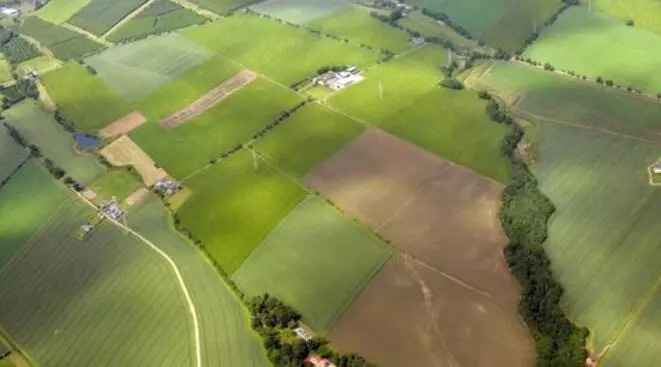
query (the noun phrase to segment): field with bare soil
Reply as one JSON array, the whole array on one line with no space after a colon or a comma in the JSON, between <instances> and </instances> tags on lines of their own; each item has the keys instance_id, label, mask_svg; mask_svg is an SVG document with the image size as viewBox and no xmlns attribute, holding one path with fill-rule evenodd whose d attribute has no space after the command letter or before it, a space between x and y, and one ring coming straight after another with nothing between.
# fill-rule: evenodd
<instances>
[{"instance_id":1,"label":"field with bare soil","mask_svg":"<svg viewBox=\"0 0 661 367\"><path fill-rule=\"evenodd\" d=\"M114 165L121 166L132 165L138 172L147 186L151 186L159 180L167 176L167 173L163 169L158 167L152 159L137 145L127 136L122 136L104 148L100 152L108 161Z\"/></svg>"},{"instance_id":2,"label":"field with bare soil","mask_svg":"<svg viewBox=\"0 0 661 367\"><path fill-rule=\"evenodd\" d=\"M139 112L135 111L130 113L115 121L100 130L100 135L104 138L110 138L121 135L127 134L129 133L147 121L147 119Z\"/></svg>"}]
</instances>

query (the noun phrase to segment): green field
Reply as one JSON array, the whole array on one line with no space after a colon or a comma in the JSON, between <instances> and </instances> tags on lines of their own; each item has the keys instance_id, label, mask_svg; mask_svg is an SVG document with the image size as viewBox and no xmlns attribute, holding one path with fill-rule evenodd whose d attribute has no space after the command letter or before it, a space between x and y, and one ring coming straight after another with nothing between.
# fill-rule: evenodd
<instances>
[{"instance_id":1,"label":"green field","mask_svg":"<svg viewBox=\"0 0 661 367\"><path fill-rule=\"evenodd\" d=\"M644 28L661 35L661 2L654 0L593 0L593 9L600 12L607 13L624 21L633 20L636 27Z\"/></svg>"},{"instance_id":2,"label":"green field","mask_svg":"<svg viewBox=\"0 0 661 367\"><path fill-rule=\"evenodd\" d=\"M28 161L0 190L0 237L2 241L0 248L0 272L20 249L22 245L30 239L34 234L40 230L41 225L53 217L67 197L67 191L65 187L54 184L48 172L33 161Z\"/></svg>"},{"instance_id":3,"label":"green field","mask_svg":"<svg viewBox=\"0 0 661 367\"><path fill-rule=\"evenodd\" d=\"M191 231L194 235L222 267L227 274L232 274L277 224L285 216L303 199L305 192L296 184L288 179L264 162L258 159L256 171L250 152L243 150L197 174L185 182L186 186L192 190L193 194L179 210L177 214L182 226Z\"/></svg>"},{"instance_id":4,"label":"green field","mask_svg":"<svg viewBox=\"0 0 661 367\"><path fill-rule=\"evenodd\" d=\"M255 148L276 165L295 177L302 178L315 167L323 162L338 150L359 136L366 126L322 107L316 103L312 103L305 106L267 135L256 142Z\"/></svg>"},{"instance_id":5,"label":"green field","mask_svg":"<svg viewBox=\"0 0 661 367\"><path fill-rule=\"evenodd\" d=\"M15 127L30 143L39 147L44 157L51 160L65 171L67 175L84 185L90 182L103 173L104 169L93 156L80 154L75 149L72 135L57 124L50 113L43 110L33 100L24 100L3 113L7 123Z\"/></svg>"},{"instance_id":6,"label":"green field","mask_svg":"<svg viewBox=\"0 0 661 367\"><path fill-rule=\"evenodd\" d=\"M260 367L268 365L260 341L250 328L248 313L214 268L206 261L195 247L173 229L172 220L159 198L152 196L134 212L129 215L129 225L151 241L158 244L178 264L198 313L201 331L203 366L233 366Z\"/></svg>"},{"instance_id":7,"label":"green field","mask_svg":"<svg viewBox=\"0 0 661 367\"><path fill-rule=\"evenodd\" d=\"M43 8L39 9L36 13L39 17L47 21L58 24L65 22L72 17L75 13L88 4L92 0L50 0Z\"/></svg>"},{"instance_id":8,"label":"green field","mask_svg":"<svg viewBox=\"0 0 661 367\"><path fill-rule=\"evenodd\" d=\"M370 16L370 9L359 6L351 6L327 17L320 18L306 24L307 27L345 39L379 49L386 49L395 53L399 53L407 50L413 48L409 34L402 30L397 29L386 24L381 21Z\"/></svg>"},{"instance_id":9,"label":"green field","mask_svg":"<svg viewBox=\"0 0 661 367\"><path fill-rule=\"evenodd\" d=\"M142 38L152 34L158 34L171 31L188 26L205 22L206 18L169 0L157 0L140 13L134 18L130 20L108 36L108 40L114 42L118 42L134 40Z\"/></svg>"},{"instance_id":10,"label":"green field","mask_svg":"<svg viewBox=\"0 0 661 367\"><path fill-rule=\"evenodd\" d=\"M85 131L92 131L103 127L130 112L132 107L117 95L100 77L91 75L84 66L76 63L70 63L58 69L43 75L42 80L50 96L64 115L74 122L79 129Z\"/></svg>"},{"instance_id":11,"label":"green field","mask_svg":"<svg viewBox=\"0 0 661 367\"><path fill-rule=\"evenodd\" d=\"M60 66L58 61L47 56L39 56L39 57L26 61L18 65L16 69L19 75L21 75L27 71L32 69L37 70L40 74L44 74Z\"/></svg>"},{"instance_id":12,"label":"green field","mask_svg":"<svg viewBox=\"0 0 661 367\"><path fill-rule=\"evenodd\" d=\"M424 37L437 37L448 40L458 47L471 49L479 46L476 41L468 39L458 33L450 27L446 25L440 25L437 20L434 19L423 14L420 10L415 10L408 13L405 17L400 19L398 22L401 26L420 33Z\"/></svg>"},{"instance_id":13,"label":"green field","mask_svg":"<svg viewBox=\"0 0 661 367\"><path fill-rule=\"evenodd\" d=\"M191 68L199 65L211 57L212 53L179 35L173 34L150 38L112 48L89 58L85 61L96 70L98 74L118 95L130 100L137 99L154 91Z\"/></svg>"},{"instance_id":14,"label":"green field","mask_svg":"<svg viewBox=\"0 0 661 367\"><path fill-rule=\"evenodd\" d=\"M306 30L249 14L234 14L236 15L197 27L193 27L182 31L185 36L200 44L229 57L252 69L287 85L300 81L310 76L323 66L350 64L358 66L371 65L379 59L379 53L328 38L315 35ZM218 37L219 34L231 34L231 37Z\"/></svg>"},{"instance_id":15,"label":"green field","mask_svg":"<svg viewBox=\"0 0 661 367\"><path fill-rule=\"evenodd\" d=\"M264 79L258 79L229 96L223 101L211 109L179 126L171 129L164 129L156 122L145 124L131 134L131 138L161 166L165 168L173 177L183 178L205 165L211 160L219 158L223 152L227 151L236 145L248 142L254 134L260 131L276 119L281 112L288 110L301 101L300 97L294 93Z\"/></svg>"},{"instance_id":16,"label":"green field","mask_svg":"<svg viewBox=\"0 0 661 367\"><path fill-rule=\"evenodd\" d=\"M108 171L92 182L87 188L95 192L98 196L93 200L99 204L106 202L114 197L118 198L121 201L127 197L141 186L139 179L138 179L126 169L119 168Z\"/></svg>"},{"instance_id":17,"label":"green field","mask_svg":"<svg viewBox=\"0 0 661 367\"><path fill-rule=\"evenodd\" d=\"M3 53L11 64L18 64L25 61L32 59L36 57L41 56L41 52L31 43L26 40L22 37L18 36L12 38L2 46L2 51Z\"/></svg>"},{"instance_id":18,"label":"green field","mask_svg":"<svg viewBox=\"0 0 661 367\"><path fill-rule=\"evenodd\" d=\"M101 50L104 46L88 38L83 35L65 28L42 20L36 16L32 16L27 18L19 28L20 33L33 38L45 47L49 49L58 59L65 60L77 59L84 56Z\"/></svg>"},{"instance_id":19,"label":"green field","mask_svg":"<svg viewBox=\"0 0 661 367\"><path fill-rule=\"evenodd\" d=\"M304 315L303 321L318 332L325 333L329 331L362 289L390 256L391 250L372 233L338 212L323 200L315 197L309 197L298 205L255 250L239 268L232 278L247 295L254 296L265 293L273 295L293 306Z\"/></svg>"},{"instance_id":20,"label":"green field","mask_svg":"<svg viewBox=\"0 0 661 367\"><path fill-rule=\"evenodd\" d=\"M544 123L541 128L539 175L540 187L558 209L549 223L549 238L545 247L550 257L556 275L565 287L564 306L571 319L591 330L591 344L599 354L607 344L612 343L631 317L635 316L645 308L644 299L654 292L661 273L657 261L661 253L661 229L658 225L658 219L661 214L661 190L648 184L647 167L661 156L661 147L630 139L595 131L549 123ZM642 345L637 350L639 360L659 359L659 349ZM625 337L635 339L661 335L658 331L642 329L639 336L629 332ZM609 352L616 359L617 353L628 353L616 347Z\"/></svg>"},{"instance_id":21,"label":"green field","mask_svg":"<svg viewBox=\"0 0 661 367\"><path fill-rule=\"evenodd\" d=\"M491 178L501 181L507 180L506 162L501 152L502 139L507 132L506 128L490 121L484 111L485 105L472 91L453 91L437 86L442 77L438 67L446 62L446 53L444 49L431 45L369 70L365 74L365 80L340 92L328 100L330 105L353 116L373 124L456 163L463 165Z\"/></svg>"},{"instance_id":22,"label":"green field","mask_svg":"<svg viewBox=\"0 0 661 367\"><path fill-rule=\"evenodd\" d=\"M594 79L600 76L606 79L611 79L617 84L625 87L629 85L654 94L661 92L661 65L658 61L661 56L661 37L642 29L628 26L621 20L602 14L588 12L585 7L572 7L562 14L553 26L547 29L534 44L526 50L523 56L541 62L548 62L558 69L570 70Z\"/></svg>"},{"instance_id":23,"label":"green field","mask_svg":"<svg viewBox=\"0 0 661 367\"><path fill-rule=\"evenodd\" d=\"M0 84L10 82L13 80L12 69L11 71L11 66L7 61L6 59L2 58L0 58Z\"/></svg>"},{"instance_id":24,"label":"green field","mask_svg":"<svg viewBox=\"0 0 661 367\"><path fill-rule=\"evenodd\" d=\"M303 24L319 18L325 17L344 9L351 4L346 0L273 0L259 2L249 7L254 11L272 16L296 24Z\"/></svg>"},{"instance_id":25,"label":"green field","mask_svg":"<svg viewBox=\"0 0 661 367\"><path fill-rule=\"evenodd\" d=\"M595 127L650 140L654 140L661 126L661 102L604 87L591 82L585 82L516 63L496 62L476 84L476 89L485 89L505 100L516 101L512 107L524 117L558 120L568 123Z\"/></svg>"},{"instance_id":26,"label":"green field","mask_svg":"<svg viewBox=\"0 0 661 367\"><path fill-rule=\"evenodd\" d=\"M128 15L149 0L115 0L111 2L104 0L92 0L88 4L75 13L68 22L97 35L102 35Z\"/></svg>"},{"instance_id":27,"label":"green field","mask_svg":"<svg viewBox=\"0 0 661 367\"><path fill-rule=\"evenodd\" d=\"M562 0L475 0L471 1L449 0L414 0L413 3L434 11L447 14L452 21L466 29L472 36L496 48L501 48L509 52L517 51L534 31L536 26L540 28L545 21L556 11L561 8Z\"/></svg>"},{"instance_id":28,"label":"green field","mask_svg":"<svg viewBox=\"0 0 661 367\"><path fill-rule=\"evenodd\" d=\"M29 155L28 150L16 143L4 127L0 127L0 182L3 182Z\"/></svg>"},{"instance_id":29,"label":"green field","mask_svg":"<svg viewBox=\"0 0 661 367\"><path fill-rule=\"evenodd\" d=\"M259 0L190 0L191 2L199 5L202 7L215 12L222 15L227 13L232 10L248 5Z\"/></svg>"}]
</instances>

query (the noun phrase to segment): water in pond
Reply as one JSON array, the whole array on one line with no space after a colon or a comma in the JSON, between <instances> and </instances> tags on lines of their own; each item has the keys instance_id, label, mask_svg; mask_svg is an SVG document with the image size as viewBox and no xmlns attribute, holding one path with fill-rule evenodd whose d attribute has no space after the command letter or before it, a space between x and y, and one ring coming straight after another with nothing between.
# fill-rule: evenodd
<instances>
[{"instance_id":1,"label":"water in pond","mask_svg":"<svg viewBox=\"0 0 661 367\"><path fill-rule=\"evenodd\" d=\"M87 134L76 133L74 136L76 144L77 144L79 148L84 150L91 149L92 149L98 146L101 142L99 139L92 136L86 135Z\"/></svg>"}]
</instances>

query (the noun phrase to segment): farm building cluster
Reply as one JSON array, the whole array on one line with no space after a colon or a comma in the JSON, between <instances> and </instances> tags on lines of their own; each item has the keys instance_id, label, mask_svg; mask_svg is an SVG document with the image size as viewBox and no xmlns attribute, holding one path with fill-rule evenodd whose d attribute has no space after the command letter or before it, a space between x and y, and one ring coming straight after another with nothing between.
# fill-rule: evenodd
<instances>
[{"instance_id":1,"label":"farm building cluster","mask_svg":"<svg viewBox=\"0 0 661 367\"><path fill-rule=\"evenodd\" d=\"M182 189L182 185L174 180L167 178L159 180L155 183L154 187L155 191L164 197L169 197L173 195Z\"/></svg>"},{"instance_id":2,"label":"farm building cluster","mask_svg":"<svg viewBox=\"0 0 661 367\"><path fill-rule=\"evenodd\" d=\"M374 3L375 6L388 9L399 12L400 14L404 15L413 9L413 7L398 0L375 0Z\"/></svg>"},{"instance_id":3,"label":"farm building cluster","mask_svg":"<svg viewBox=\"0 0 661 367\"><path fill-rule=\"evenodd\" d=\"M652 166L652 172L655 174L661 174L661 162L658 162Z\"/></svg>"},{"instance_id":4,"label":"farm building cluster","mask_svg":"<svg viewBox=\"0 0 661 367\"><path fill-rule=\"evenodd\" d=\"M119 201L115 196L111 200L104 204L100 208L100 212L111 219L116 220L120 219L124 214L123 208L122 210L119 205Z\"/></svg>"},{"instance_id":5,"label":"farm building cluster","mask_svg":"<svg viewBox=\"0 0 661 367\"><path fill-rule=\"evenodd\" d=\"M355 84L363 80L364 78L359 69L353 66L347 66L344 70L338 71L329 71L319 76L314 79L315 84L321 85L334 91L340 90L350 85Z\"/></svg>"}]
</instances>

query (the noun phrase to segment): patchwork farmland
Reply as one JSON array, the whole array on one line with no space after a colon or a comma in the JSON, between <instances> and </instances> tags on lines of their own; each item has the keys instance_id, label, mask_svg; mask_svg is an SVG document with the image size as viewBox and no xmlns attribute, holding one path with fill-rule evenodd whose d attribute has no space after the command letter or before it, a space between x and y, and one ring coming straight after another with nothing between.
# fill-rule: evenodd
<instances>
[{"instance_id":1,"label":"patchwork farmland","mask_svg":"<svg viewBox=\"0 0 661 367\"><path fill-rule=\"evenodd\" d=\"M657 94L657 10L651 1L487 0L254 0L52 0L44 4L10 3L2 5L0 173L0 366L334 366L341 367L476 366L649 367L659 359L659 218L661 173L660 104Z\"/></svg>"}]
</instances>

